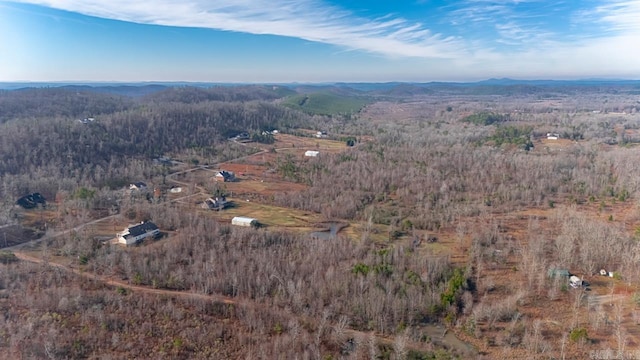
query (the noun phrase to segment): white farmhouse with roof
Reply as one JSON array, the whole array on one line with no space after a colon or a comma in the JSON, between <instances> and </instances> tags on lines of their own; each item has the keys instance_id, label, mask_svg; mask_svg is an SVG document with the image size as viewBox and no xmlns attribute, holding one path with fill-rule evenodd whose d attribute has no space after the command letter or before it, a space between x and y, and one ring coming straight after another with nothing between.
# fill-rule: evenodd
<instances>
[{"instance_id":1,"label":"white farmhouse with roof","mask_svg":"<svg viewBox=\"0 0 640 360\"><path fill-rule=\"evenodd\" d=\"M135 244L143 240L148 237L154 237L159 235L160 231L158 227L154 223L150 222L142 222L135 225L130 225L128 228L121 232L117 233L117 238L119 243L126 245L130 245Z\"/></svg>"}]
</instances>

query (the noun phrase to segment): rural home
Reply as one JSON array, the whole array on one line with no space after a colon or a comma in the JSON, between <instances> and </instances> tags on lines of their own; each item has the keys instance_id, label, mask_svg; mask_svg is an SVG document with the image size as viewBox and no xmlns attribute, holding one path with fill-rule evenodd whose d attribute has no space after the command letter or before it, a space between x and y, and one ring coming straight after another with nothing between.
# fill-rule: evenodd
<instances>
[{"instance_id":1,"label":"rural home","mask_svg":"<svg viewBox=\"0 0 640 360\"><path fill-rule=\"evenodd\" d=\"M150 222L142 222L135 225L131 225L123 231L117 234L117 238L119 243L127 245L135 244L143 240L148 237L153 237L158 236L160 232L158 227L154 223Z\"/></svg>"},{"instance_id":2,"label":"rural home","mask_svg":"<svg viewBox=\"0 0 640 360\"><path fill-rule=\"evenodd\" d=\"M235 174L232 172L224 170L220 170L222 171L217 172L215 176L216 181L230 182L235 181Z\"/></svg>"},{"instance_id":3,"label":"rural home","mask_svg":"<svg viewBox=\"0 0 640 360\"><path fill-rule=\"evenodd\" d=\"M202 208L207 209L214 210L218 210L218 211L223 209L230 205L230 202L226 200L226 196L220 196L222 197L217 197L213 198L211 197L205 200L202 205Z\"/></svg>"},{"instance_id":4,"label":"rural home","mask_svg":"<svg viewBox=\"0 0 640 360\"><path fill-rule=\"evenodd\" d=\"M319 151L314 151L308 150L310 151L306 151L304 155L306 156L304 157L317 157L319 155Z\"/></svg>"},{"instance_id":5,"label":"rural home","mask_svg":"<svg viewBox=\"0 0 640 360\"><path fill-rule=\"evenodd\" d=\"M30 209L34 208L38 206L38 204L42 204L44 206L46 205L46 201L44 197L39 193L35 192L37 193L34 193L23 196L16 201L16 204L26 209Z\"/></svg>"},{"instance_id":6,"label":"rural home","mask_svg":"<svg viewBox=\"0 0 640 360\"><path fill-rule=\"evenodd\" d=\"M142 182L136 182L130 184L129 189L133 191L140 191L148 189L146 183Z\"/></svg>"},{"instance_id":7,"label":"rural home","mask_svg":"<svg viewBox=\"0 0 640 360\"><path fill-rule=\"evenodd\" d=\"M256 219L247 217L237 216L239 217L234 217L232 220L232 225L248 227L254 226L254 227L258 225L258 221Z\"/></svg>"},{"instance_id":8,"label":"rural home","mask_svg":"<svg viewBox=\"0 0 640 360\"><path fill-rule=\"evenodd\" d=\"M572 288L578 288L584 285L584 283L582 279L576 276L572 275L569 279L569 283Z\"/></svg>"}]
</instances>

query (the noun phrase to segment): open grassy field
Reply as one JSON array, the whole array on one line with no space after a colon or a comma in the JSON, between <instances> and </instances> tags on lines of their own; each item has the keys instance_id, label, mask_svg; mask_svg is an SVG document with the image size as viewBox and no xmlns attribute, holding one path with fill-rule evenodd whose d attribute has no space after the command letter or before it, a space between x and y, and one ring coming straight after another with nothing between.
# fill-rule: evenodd
<instances>
[{"instance_id":1,"label":"open grassy field","mask_svg":"<svg viewBox=\"0 0 640 360\"><path fill-rule=\"evenodd\" d=\"M314 150L332 152L344 151L347 147L345 142L313 137L316 133L316 131L308 130L307 132L310 137L305 137L286 134L280 134L276 135L276 139L275 148L280 149L298 149L302 152L305 152L302 150Z\"/></svg>"},{"instance_id":2,"label":"open grassy field","mask_svg":"<svg viewBox=\"0 0 640 360\"><path fill-rule=\"evenodd\" d=\"M344 114L356 113L366 105L371 102L368 98L353 96L346 96L329 93L318 92L320 93L300 94L291 96L284 99L282 103L285 106L313 114L325 115Z\"/></svg>"},{"instance_id":3,"label":"open grassy field","mask_svg":"<svg viewBox=\"0 0 640 360\"><path fill-rule=\"evenodd\" d=\"M233 202L233 206L222 211L207 211L214 217L225 222L231 222L232 217L243 216L255 218L264 226L276 228L286 228L290 230L306 231L310 231L317 228L316 224L324 220L319 214L288 208L262 204L240 198L231 197L227 199Z\"/></svg>"}]
</instances>

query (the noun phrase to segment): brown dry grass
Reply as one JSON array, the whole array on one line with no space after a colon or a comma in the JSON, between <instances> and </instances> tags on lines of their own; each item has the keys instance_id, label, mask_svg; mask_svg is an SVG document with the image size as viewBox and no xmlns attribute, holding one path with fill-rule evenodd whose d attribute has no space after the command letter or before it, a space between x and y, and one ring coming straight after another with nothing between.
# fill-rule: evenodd
<instances>
[{"instance_id":1,"label":"brown dry grass","mask_svg":"<svg viewBox=\"0 0 640 360\"><path fill-rule=\"evenodd\" d=\"M314 150L335 153L345 150L347 147L345 142L338 141L321 138L309 137L301 137L288 134L279 134L275 136L276 140L274 146L278 149L290 148L295 149L300 149L300 151L304 152L304 150ZM315 131L308 130L311 135L315 134Z\"/></svg>"},{"instance_id":2,"label":"brown dry grass","mask_svg":"<svg viewBox=\"0 0 640 360\"><path fill-rule=\"evenodd\" d=\"M236 216L243 216L255 218L264 226L278 228L285 228L302 232L312 231L317 223L323 221L321 215L300 210L263 204L238 198L233 197L227 199L233 202L233 206L222 211L214 211L202 210L211 216L223 222L231 222L231 219Z\"/></svg>"}]
</instances>

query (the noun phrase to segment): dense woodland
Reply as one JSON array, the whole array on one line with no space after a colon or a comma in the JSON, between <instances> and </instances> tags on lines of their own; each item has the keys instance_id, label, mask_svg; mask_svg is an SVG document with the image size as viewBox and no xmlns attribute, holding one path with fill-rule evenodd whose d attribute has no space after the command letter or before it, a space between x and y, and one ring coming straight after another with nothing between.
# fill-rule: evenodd
<instances>
[{"instance_id":1,"label":"dense woodland","mask_svg":"<svg viewBox=\"0 0 640 360\"><path fill-rule=\"evenodd\" d=\"M591 349L614 346L627 352L640 346L624 325L623 305L616 304L617 318L601 306L584 319L579 316L582 298L567 291L566 284L547 277L548 268L567 268L589 277L605 267L623 275L629 294L638 290L640 209L637 202L640 174L637 159L640 123L637 87L627 84L618 88L611 86L565 87L484 85L478 88L400 86L368 92L367 105L356 114L315 115L280 105L281 99L296 95L295 88L255 86L199 88L191 87L166 88L141 96L58 88L13 90L0 93L0 171L4 203L0 225L18 222L14 201L23 195L37 191L58 204L59 218L49 235L89 221L93 211L112 211L132 220L152 219L171 234L165 242L134 248L106 246L82 230L44 238L42 256L61 256L75 264L80 262L94 275L121 279L136 286L237 299L233 305L184 297L172 298L106 286L56 267L19 261L5 254L0 274L0 300L7 311L0 323L0 352L18 358L276 358L445 358L470 356L455 348L417 351L407 344L430 344L419 328L426 324L442 324L472 343L480 357L493 358L501 353L508 357L585 357ZM306 190L259 197L254 201L321 214L324 219L360 224L360 237L326 241L276 229L239 229L169 203L137 201L122 196L122 187L135 180L165 177L170 171L153 160L164 155L192 165L212 164L259 151L227 139L242 132L258 134L269 128L304 136L302 129L327 130L335 140L356 139L347 151L304 160L282 154L270 166L282 179L306 185ZM565 300L572 320L560 327L546 328L534 312ZM422 244L425 238L450 238L462 259L452 260L451 252ZM547 133L561 134L562 148L543 141ZM393 337L388 345L373 335L359 339L349 331ZM362 98L365 90L353 90L354 97ZM340 96L350 96L342 86Z\"/></svg>"},{"instance_id":2,"label":"dense woodland","mask_svg":"<svg viewBox=\"0 0 640 360\"><path fill-rule=\"evenodd\" d=\"M107 94L79 93L52 88L14 91L0 95L0 119L4 120L0 134L3 155L0 161L0 173L3 179L2 195L12 197L37 189L50 198L59 190L74 191L77 185L114 188L141 177L146 178L154 173L151 159L158 157L187 151L211 161L223 160L236 154L225 142L227 137L245 131L259 131L263 128L305 126L311 117L258 99L263 98L269 99L274 96L259 91L252 93L243 88L224 92L232 101L221 101L220 90L184 89L168 89L138 100ZM78 121L91 116L95 121L85 123ZM197 102L195 94L202 94ZM235 99L250 100L242 102Z\"/></svg>"}]
</instances>

